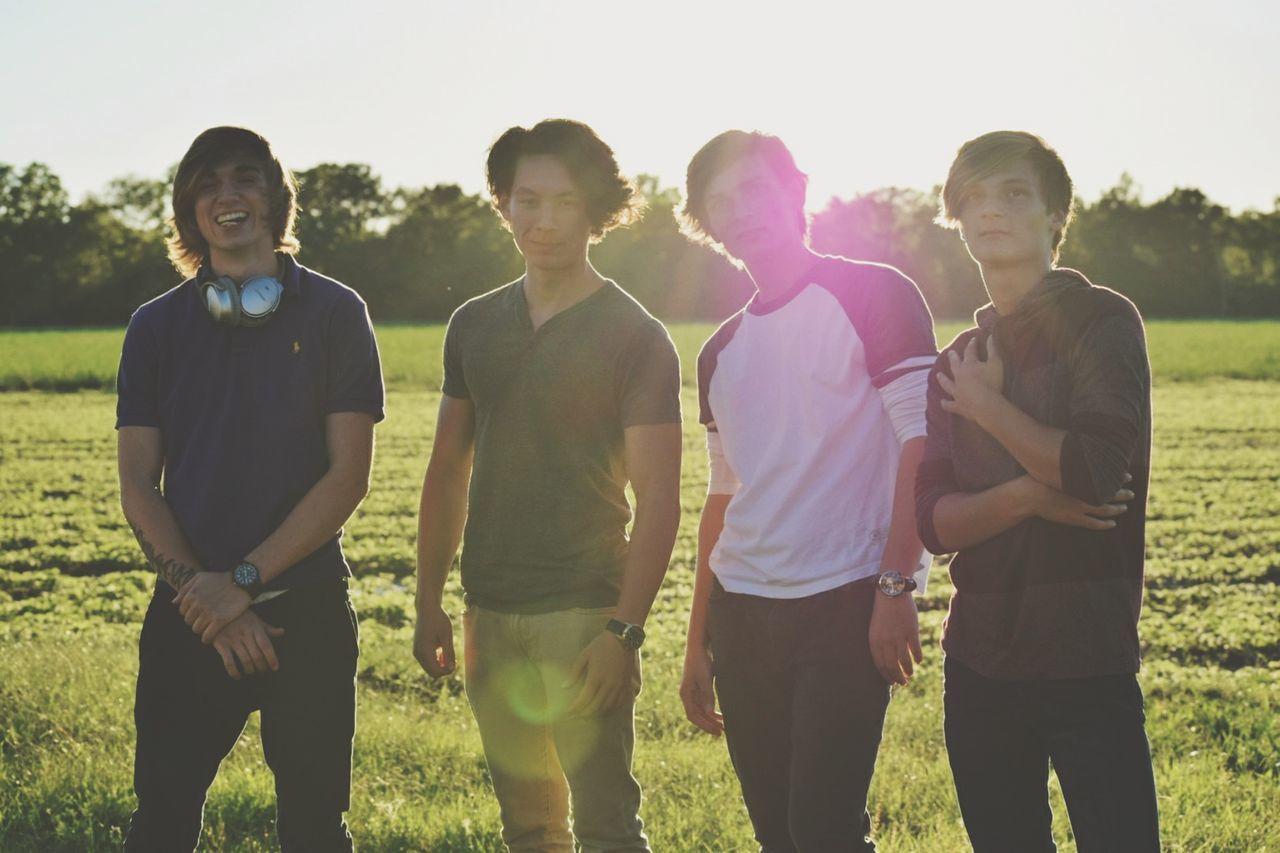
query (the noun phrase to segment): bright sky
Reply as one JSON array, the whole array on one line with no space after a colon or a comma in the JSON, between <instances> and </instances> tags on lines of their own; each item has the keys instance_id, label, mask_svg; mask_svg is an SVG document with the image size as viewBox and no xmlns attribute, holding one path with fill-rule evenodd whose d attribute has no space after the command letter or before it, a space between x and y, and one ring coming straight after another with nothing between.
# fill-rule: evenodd
<instances>
[{"instance_id":1,"label":"bright sky","mask_svg":"<svg viewBox=\"0 0 1280 853\"><path fill-rule=\"evenodd\" d=\"M1270 210L1280 191L1280 9L1270 0L1128 2L1113 0L917 2L633 0L464 0L427 2L226 0L198 5L168 0L115 0L109 3L5 0L0 40L0 163L48 163L77 200L125 173L160 177L204 127L234 122L262 131L295 169L326 162L368 162L388 186L456 183L479 192L486 148L504 128L558 115L587 121L615 148L625 172L657 174L665 185L680 185L688 158L708 138L731 126L780 134L811 178L810 206L888 185L925 189L940 182L958 145L979 133L998 128L1027 129L1045 136L1062 154L1084 199L1091 200L1128 170L1150 202L1176 186L1194 186L1229 207Z\"/></svg>"}]
</instances>

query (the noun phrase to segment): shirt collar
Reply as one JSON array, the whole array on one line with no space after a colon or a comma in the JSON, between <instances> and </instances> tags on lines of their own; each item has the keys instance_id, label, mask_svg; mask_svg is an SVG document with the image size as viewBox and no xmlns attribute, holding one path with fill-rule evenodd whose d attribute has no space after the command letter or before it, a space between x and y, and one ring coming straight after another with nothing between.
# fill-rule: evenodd
<instances>
[{"instance_id":1,"label":"shirt collar","mask_svg":"<svg viewBox=\"0 0 1280 853\"><path fill-rule=\"evenodd\" d=\"M1031 315L1037 312L1044 304L1053 302L1063 290L1084 286L1091 286L1091 282L1079 271L1064 267L1056 267L1049 270L1037 285L1025 296L1010 316L1015 317ZM975 311L974 317L976 325L983 330L991 330L1001 318L992 303L988 303Z\"/></svg>"},{"instance_id":2,"label":"shirt collar","mask_svg":"<svg viewBox=\"0 0 1280 853\"><path fill-rule=\"evenodd\" d=\"M301 291L302 268L293 255L282 253L277 254L281 259L281 282L286 292L292 296L297 296Z\"/></svg>"}]
</instances>

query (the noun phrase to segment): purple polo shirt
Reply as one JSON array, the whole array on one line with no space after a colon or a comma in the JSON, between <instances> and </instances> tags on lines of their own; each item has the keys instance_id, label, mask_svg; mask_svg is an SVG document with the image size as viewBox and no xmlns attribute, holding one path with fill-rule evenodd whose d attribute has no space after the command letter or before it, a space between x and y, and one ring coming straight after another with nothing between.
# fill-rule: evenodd
<instances>
[{"instance_id":1,"label":"purple polo shirt","mask_svg":"<svg viewBox=\"0 0 1280 853\"><path fill-rule=\"evenodd\" d=\"M384 417L384 393L377 345L364 301L352 289L299 265L291 256L284 255L284 294L277 312L263 327L240 328L214 322L204 305L196 279L191 279L137 308L126 332L118 375L117 429L128 425L160 428L164 447L163 493L201 564L208 570L228 571L281 524L289 512L328 469L325 418L335 412L368 412L377 422ZM341 532L279 576L271 588L293 587L324 578L340 578L351 574L340 547Z\"/></svg>"}]
</instances>

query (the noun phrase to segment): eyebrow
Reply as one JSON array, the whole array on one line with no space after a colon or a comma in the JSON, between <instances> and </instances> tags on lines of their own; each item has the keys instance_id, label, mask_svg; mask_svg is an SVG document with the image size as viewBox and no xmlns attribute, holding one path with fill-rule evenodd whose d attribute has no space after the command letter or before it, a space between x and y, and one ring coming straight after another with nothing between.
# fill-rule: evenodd
<instances>
[{"instance_id":1,"label":"eyebrow","mask_svg":"<svg viewBox=\"0 0 1280 853\"><path fill-rule=\"evenodd\" d=\"M539 196L545 194L529 187L521 186L513 189L512 195L532 195ZM555 198L578 198L579 192L572 190L549 194Z\"/></svg>"},{"instance_id":2,"label":"eyebrow","mask_svg":"<svg viewBox=\"0 0 1280 853\"><path fill-rule=\"evenodd\" d=\"M265 175L265 168L260 164L249 162L241 162L235 164L233 168L233 174L241 174L250 172ZM195 179L201 181L216 177L217 172L227 164L225 161L224 162L202 169Z\"/></svg>"}]
</instances>

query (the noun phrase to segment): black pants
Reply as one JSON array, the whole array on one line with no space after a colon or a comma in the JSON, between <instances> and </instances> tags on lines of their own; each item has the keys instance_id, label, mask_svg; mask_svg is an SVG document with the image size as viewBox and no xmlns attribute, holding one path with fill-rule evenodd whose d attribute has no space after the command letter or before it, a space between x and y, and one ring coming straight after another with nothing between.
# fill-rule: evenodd
<instances>
[{"instance_id":1,"label":"black pants","mask_svg":"<svg viewBox=\"0 0 1280 853\"><path fill-rule=\"evenodd\" d=\"M1133 674L1047 681L1006 681L986 678L948 656L945 665L945 729L947 749L965 826L976 853L991 851L1054 852L1047 785L1050 762L1059 778L1078 849L1083 852L1141 853L1160 850L1156 794L1148 742L1145 733L1142 693Z\"/></svg>"},{"instance_id":2,"label":"black pants","mask_svg":"<svg viewBox=\"0 0 1280 853\"><path fill-rule=\"evenodd\" d=\"M890 690L874 666L867 641L875 592L874 582L857 582L801 599L774 599L726 592L717 581L711 597L709 617L715 684L724 718L726 740L758 842L766 853L797 851L873 851L866 804Z\"/></svg>"},{"instance_id":3,"label":"black pants","mask_svg":"<svg viewBox=\"0 0 1280 853\"><path fill-rule=\"evenodd\" d=\"M140 642L140 664L135 703L136 728L135 787L139 805L132 818L126 843L127 851L192 851L198 842L206 793L222 761L237 740L252 710L260 710L264 758L275 775L278 838L284 851L350 851L353 845L342 814L349 806L352 744L355 726L355 675L358 652L358 631L345 580L329 580L301 587L253 608L263 620L287 632L272 641L281 665L277 672L230 678L213 646L203 645L170 602L174 594L162 584L147 610Z\"/></svg>"}]
</instances>

